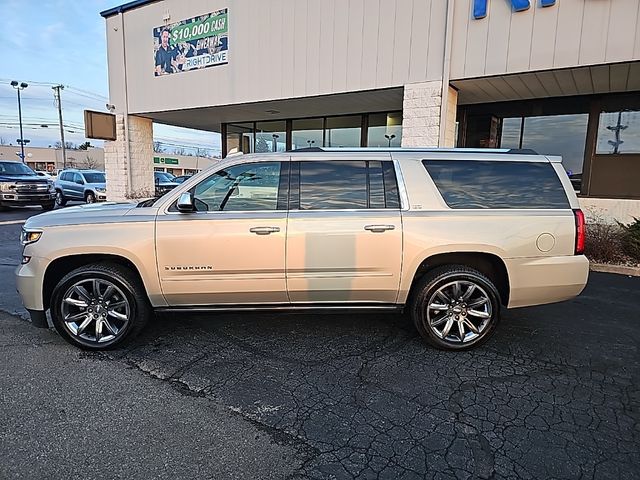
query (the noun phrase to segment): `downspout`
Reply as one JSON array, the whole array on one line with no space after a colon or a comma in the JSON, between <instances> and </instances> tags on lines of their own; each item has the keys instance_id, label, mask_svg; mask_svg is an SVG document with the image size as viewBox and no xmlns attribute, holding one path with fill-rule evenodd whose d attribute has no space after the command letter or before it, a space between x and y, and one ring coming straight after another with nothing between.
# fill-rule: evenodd
<instances>
[{"instance_id":1,"label":"downspout","mask_svg":"<svg viewBox=\"0 0 640 480\"><path fill-rule=\"evenodd\" d=\"M121 21L120 30L121 28L122 45L123 49L122 51L124 82L124 129L125 149L125 153L127 164L128 192L125 192L125 196L131 196L134 194L132 186L132 167L130 153L129 133L128 116L129 115L128 108L128 85L127 76L126 53L125 35L124 26L124 13L121 7L119 12Z\"/></svg>"},{"instance_id":2,"label":"downspout","mask_svg":"<svg viewBox=\"0 0 640 480\"><path fill-rule=\"evenodd\" d=\"M443 62L442 85L441 97L440 120L439 140L438 144L439 148L444 146L446 134L446 123L448 103L448 99L450 75L451 53L453 26L453 18L454 0L447 0L447 11L445 31L445 40Z\"/></svg>"}]
</instances>

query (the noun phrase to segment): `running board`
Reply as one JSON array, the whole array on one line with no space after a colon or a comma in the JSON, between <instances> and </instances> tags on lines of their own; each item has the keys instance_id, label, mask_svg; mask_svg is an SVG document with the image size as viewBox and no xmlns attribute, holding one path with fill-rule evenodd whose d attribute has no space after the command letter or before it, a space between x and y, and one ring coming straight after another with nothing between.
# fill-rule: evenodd
<instances>
[{"instance_id":1,"label":"running board","mask_svg":"<svg viewBox=\"0 0 640 480\"><path fill-rule=\"evenodd\" d=\"M182 312L186 313L191 312L195 313L202 312L257 312L268 311L289 312L312 311L327 312L376 311L401 311L405 305L395 304L373 304L369 303L347 304L332 303L330 304L317 304L305 303L303 304L267 304L245 305L225 305L189 306L155 307L155 311L164 313L169 312L173 313Z\"/></svg>"}]
</instances>

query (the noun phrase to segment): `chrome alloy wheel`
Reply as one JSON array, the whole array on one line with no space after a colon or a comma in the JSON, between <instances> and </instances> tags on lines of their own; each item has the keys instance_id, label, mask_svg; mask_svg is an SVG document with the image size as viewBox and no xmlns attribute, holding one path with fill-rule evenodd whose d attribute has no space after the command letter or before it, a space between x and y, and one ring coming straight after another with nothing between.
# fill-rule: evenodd
<instances>
[{"instance_id":1,"label":"chrome alloy wheel","mask_svg":"<svg viewBox=\"0 0 640 480\"><path fill-rule=\"evenodd\" d=\"M61 311L64 324L69 333L85 342L102 344L113 341L125 330L130 320L131 310L129 302L121 289L108 280L94 279L81 280L73 284L64 294L61 307Z\"/></svg>"},{"instance_id":2,"label":"chrome alloy wheel","mask_svg":"<svg viewBox=\"0 0 640 480\"><path fill-rule=\"evenodd\" d=\"M439 338L454 343L464 343L469 342L481 336L493 317L492 306L490 298L486 291L476 283L464 280L458 280L446 284L440 287L430 298L426 310L427 324Z\"/></svg>"}]
</instances>

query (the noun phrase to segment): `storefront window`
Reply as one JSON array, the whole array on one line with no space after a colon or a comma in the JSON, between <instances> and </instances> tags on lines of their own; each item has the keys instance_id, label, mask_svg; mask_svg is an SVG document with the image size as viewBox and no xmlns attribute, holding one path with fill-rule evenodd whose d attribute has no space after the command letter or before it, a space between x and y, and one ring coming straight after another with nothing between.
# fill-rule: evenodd
<instances>
[{"instance_id":1,"label":"storefront window","mask_svg":"<svg viewBox=\"0 0 640 480\"><path fill-rule=\"evenodd\" d=\"M227 146L225 154L227 155L238 152L249 153L254 153L254 136L253 123L243 123L241 124L228 124L227 129L226 140Z\"/></svg>"},{"instance_id":2,"label":"storefront window","mask_svg":"<svg viewBox=\"0 0 640 480\"><path fill-rule=\"evenodd\" d=\"M508 148L517 149L521 148L521 135L522 117L513 117L511 118L504 118L502 122L502 127L500 143L500 148Z\"/></svg>"},{"instance_id":3,"label":"storefront window","mask_svg":"<svg viewBox=\"0 0 640 480\"><path fill-rule=\"evenodd\" d=\"M358 115L354 116L328 117L326 120L325 147L361 147L361 129L362 117Z\"/></svg>"},{"instance_id":4,"label":"storefront window","mask_svg":"<svg viewBox=\"0 0 640 480\"><path fill-rule=\"evenodd\" d=\"M588 114L575 114L533 117L525 117L524 122L524 129L522 139L522 148L532 149L541 154L562 156L562 163L576 191L580 191L582 182L582 175L587 128Z\"/></svg>"},{"instance_id":5,"label":"storefront window","mask_svg":"<svg viewBox=\"0 0 640 480\"><path fill-rule=\"evenodd\" d=\"M284 152L286 149L286 121L271 121L269 122L260 122L256 123L256 139L255 152L259 153L274 152Z\"/></svg>"},{"instance_id":6,"label":"storefront window","mask_svg":"<svg viewBox=\"0 0 640 480\"><path fill-rule=\"evenodd\" d=\"M394 113L370 114L369 117L367 139L367 146L372 147L400 147L402 134L402 112L392 112Z\"/></svg>"},{"instance_id":7,"label":"storefront window","mask_svg":"<svg viewBox=\"0 0 640 480\"><path fill-rule=\"evenodd\" d=\"M314 118L312 119L308 119L292 120L292 149L296 149L312 147L323 147L323 132L324 118Z\"/></svg>"},{"instance_id":8,"label":"storefront window","mask_svg":"<svg viewBox=\"0 0 640 480\"><path fill-rule=\"evenodd\" d=\"M604 112L600 113L596 152L598 154L622 154L631 153L636 154L640 153L640 110L627 110L616 112Z\"/></svg>"}]
</instances>

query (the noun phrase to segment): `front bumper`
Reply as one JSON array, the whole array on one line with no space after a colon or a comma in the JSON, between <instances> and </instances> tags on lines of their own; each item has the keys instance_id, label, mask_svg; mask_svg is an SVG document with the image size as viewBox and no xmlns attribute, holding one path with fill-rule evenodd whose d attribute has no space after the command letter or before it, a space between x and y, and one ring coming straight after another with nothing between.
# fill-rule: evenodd
<instances>
[{"instance_id":1,"label":"front bumper","mask_svg":"<svg viewBox=\"0 0 640 480\"><path fill-rule=\"evenodd\" d=\"M45 203L54 202L56 196L55 192L24 194L26 193L8 193L4 192L0 194L0 204L6 206L13 206L11 205L19 206L38 205Z\"/></svg>"},{"instance_id":2,"label":"front bumper","mask_svg":"<svg viewBox=\"0 0 640 480\"><path fill-rule=\"evenodd\" d=\"M22 300L24 307L29 311L39 311L44 312L45 308L43 298L43 293L44 273L49 263L48 259L32 256L28 263L19 265L15 271L15 278L17 290Z\"/></svg>"}]
</instances>

